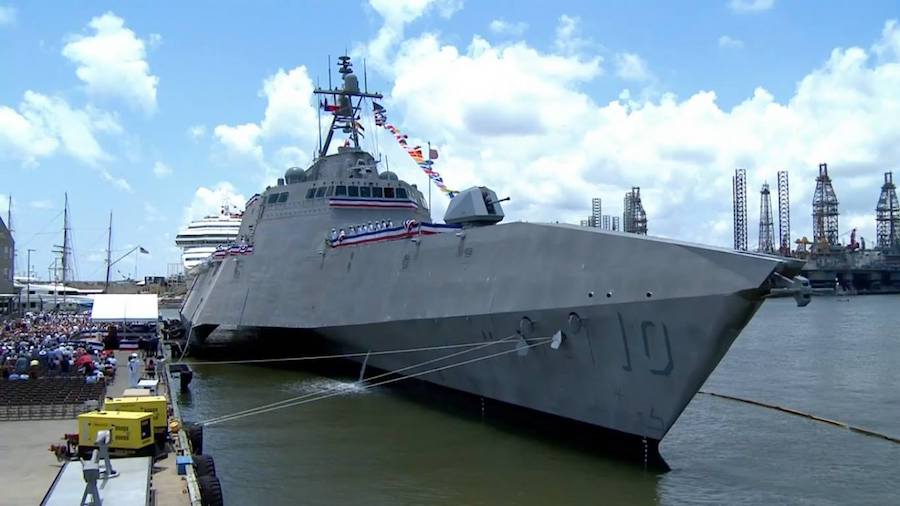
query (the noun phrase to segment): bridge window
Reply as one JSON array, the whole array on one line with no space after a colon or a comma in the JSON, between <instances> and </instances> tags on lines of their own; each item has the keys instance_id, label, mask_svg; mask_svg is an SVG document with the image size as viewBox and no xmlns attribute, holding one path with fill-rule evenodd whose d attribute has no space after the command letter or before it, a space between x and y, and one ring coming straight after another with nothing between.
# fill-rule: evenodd
<instances>
[{"instance_id":1,"label":"bridge window","mask_svg":"<svg viewBox=\"0 0 900 506\"><path fill-rule=\"evenodd\" d=\"M397 198L403 199L407 199L408 197L407 191L406 189L401 187L402 188L397 188Z\"/></svg>"},{"instance_id":2,"label":"bridge window","mask_svg":"<svg viewBox=\"0 0 900 506\"><path fill-rule=\"evenodd\" d=\"M323 187L319 187L316 192L315 198L321 198L325 195L326 189L327 191L326 187L322 186Z\"/></svg>"},{"instance_id":3,"label":"bridge window","mask_svg":"<svg viewBox=\"0 0 900 506\"><path fill-rule=\"evenodd\" d=\"M349 186L348 189L348 196L353 197L358 197L359 195L359 187L355 186Z\"/></svg>"},{"instance_id":4,"label":"bridge window","mask_svg":"<svg viewBox=\"0 0 900 506\"><path fill-rule=\"evenodd\" d=\"M383 189L380 187L372 187L372 197L377 198L383 198Z\"/></svg>"},{"instance_id":5,"label":"bridge window","mask_svg":"<svg viewBox=\"0 0 900 506\"><path fill-rule=\"evenodd\" d=\"M268 196L267 203L270 204L276 203L278 198L278 194L277 193L273 193Z\"/></svg>"},{"instance_id":6,"label":"bridge window","mask_svg":"<svg viewBox=\"0 0 900 506\"><path fill-rule=\"evenodd\" d=\"M371 188L369 187L360 187L360 197L367 198L371 197Z\"/></svg>"},{"instance_id":7,"label":"bridge window","mask_svg":"<svg viewBox=\"0 0 900 506\"><path fill-rule=\"evenodd\" d=\"M278 201L279 203L283 203L287 201L288 200L289 192L284 192L279 194Z\"/></svg>"},{"instance_id":8,"label":"bridge window","mask_svg":"<svg viewBox=\"0 0 900 506\"><path fill-rule=\"evenodd\" d=\"M395 198L394 188L392 187L385 187L384 190L384 198L388 199L392 199Z\"/></svg>"},{"instance_id":9,"label":"bridge window","mask_svg":"<svg viewBox=\"0 0 900 506\"><path fill-rule=\"evenodd\" d=\"M306 195L306 199L311 199L314 197L316 189L317 188L313 187L308 189Z\"/></svg>"},{"instance_id":10,"label":"bridge window","mask_svg":"<svg viewBox=\"0 0 900 506\"><path fill-rule=\"evenodd\" d=\"M347 187L343 185L339 185L335 187L335 196L346 196L347 194Z\"/></svg>"},{"instance_id":11,"label":"bridge window","mask_svg":"<svg viewBox=\"0 0 900 506\"><path fill-rule=\"evenodd\" d=\"M334 192L334 186L329 186L326 193L326 196L329 197L333 196Z\"/></svg>"}]
</instances>

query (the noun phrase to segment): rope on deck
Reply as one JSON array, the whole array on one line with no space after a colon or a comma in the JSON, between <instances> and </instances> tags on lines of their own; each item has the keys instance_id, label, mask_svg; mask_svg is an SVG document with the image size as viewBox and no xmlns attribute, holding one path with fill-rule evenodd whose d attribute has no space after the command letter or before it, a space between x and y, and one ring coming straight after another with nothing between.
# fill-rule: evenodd
<instances>
[{"instance_id":1,"label":"rope on deck","mask_svg":"<svg viewBox=\"0 0 900 506\"><path fill-rule=\"evenodd\" d=\"M698 393L761 407L805 418L838 427L844 428L857 433L872 437L883 439L900 445L900 438L888 435L864 428L848 424L848 423L823 417L786 407L740 397L708 391L700 390Z\"/></svg>"}]
</instances>

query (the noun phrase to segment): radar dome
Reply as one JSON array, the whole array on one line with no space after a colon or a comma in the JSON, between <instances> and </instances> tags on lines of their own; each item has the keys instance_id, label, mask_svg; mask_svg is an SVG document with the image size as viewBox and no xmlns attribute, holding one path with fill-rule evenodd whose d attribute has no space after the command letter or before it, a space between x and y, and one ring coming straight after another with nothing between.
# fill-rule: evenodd
<instances>
[{"instance_id":1,"label":"radar dome","mask_svg":"<svg viewBox=\"0 0 900 506\"><path fill-rule=\"evenodd\" d=\"M298 183L304 180L305 171L298 167L291 167L285 172L284 177L286 184Z\"/></svg>"},{"instance_id":2,"label":"radar dome","mask_svg":"<svg viewBox=\"0 0 900 506\"><path fill-rule=\"evenodd\" d=\"M379 174L379 178L383 180L398 181L399 179L397 175L393 172L389 171L385 171Z\"/></svg>"}]
</instances>

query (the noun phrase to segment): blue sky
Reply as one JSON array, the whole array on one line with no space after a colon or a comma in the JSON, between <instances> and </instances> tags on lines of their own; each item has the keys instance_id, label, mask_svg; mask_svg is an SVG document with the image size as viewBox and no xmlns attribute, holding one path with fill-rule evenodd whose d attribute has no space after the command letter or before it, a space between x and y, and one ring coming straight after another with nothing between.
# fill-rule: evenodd
<instances>
[{"instance_id":1,"label":"blue sky","mask_svg":"<svg viewBox=\"0 0 900 506\"><path fill-rule=\"evenodd\" d=\"M315 138L314 109L303 93L313 81L327 79L326 58L348 51L369 63L369 87L385 91L391 120L414 136L433 141L444 154L436 167L453 187L486 183L511 198L510 219L573 221L589 212L590 196L601 195L610 214L621 213L621 192L636 183L644 190L651 233L720 245L730 244L730 176L737 165L749 168L751 221L754 226L758 186L780 169L791 169L794 229L809 236L811 176L818 161L829 161L842 207L842 229L857 225L868 238L882 172L900 165L897 92L900 31L889 21L900 17L897 1L841 2L757 0L709 2L464 2L455 0L374 2L0 2L0 209L5 213L7 195L12 195L20 272L24 272L24 250L33 247L32 263L37 275L46 277L53 245L60 241L63 192L69 192L79 278L102 278L107 214L114 211L113 250L124 251L138 243L152 252L138 259L137 274L165 274L167 264L179 261L173 237L188 219L212 211L223 198L238 202L261 190L289 165L306 163ZM422 177L394 151L392 168L411 181ZM131 259L121 262L118 277L136 270ZM516 122L538 125L515 134ZM443 202L435 202L435 218L441 217Z\"/></svg>"}]
</instances>

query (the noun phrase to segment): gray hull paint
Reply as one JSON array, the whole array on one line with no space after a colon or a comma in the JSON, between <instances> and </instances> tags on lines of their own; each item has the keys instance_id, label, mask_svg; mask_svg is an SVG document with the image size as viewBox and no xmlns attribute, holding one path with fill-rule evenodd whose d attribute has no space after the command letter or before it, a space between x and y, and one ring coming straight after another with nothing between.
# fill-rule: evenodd
<instances>
[{"instance_id":1,"label":"gray hull paint","mask_svg":"<svg viewBox=\"0 0 900 506\"><path fill-rule=\"evenodd\" d=\"M460 236L452 233L384 243L330 249L321 247L321 234L299 234L293 214L304 214L319 226L305 222L303 230L325 231L335 224L365 221L362 211L306 210L300 202L295 210L278 214L256 209L255 254L230 258L199 273L182 309L182 317L200 339L217 326L311 330L344 351L384 350L484 341L515 335L524 316L534 322L532 337L549 336L560 330L567 336L559 350L538 346L522 357L514 353L420 377L454 389L652 439L661 440L761 304L768 278L776 269L791 277L800 266L774 258L638 236L563 225L516 223L468 229ZM368 363L383 370L397 370L453 351L372 356ZM446 363L513 348L513 344L498 344L450 360ZM577 314L583 325L570 325L570 313ZM392 217L397 224L404 216L398 213Z\"/></svg>"}]
</instances>

